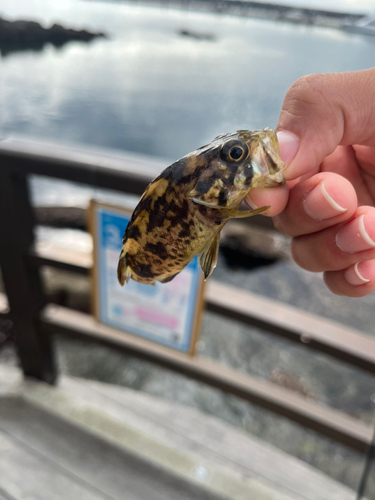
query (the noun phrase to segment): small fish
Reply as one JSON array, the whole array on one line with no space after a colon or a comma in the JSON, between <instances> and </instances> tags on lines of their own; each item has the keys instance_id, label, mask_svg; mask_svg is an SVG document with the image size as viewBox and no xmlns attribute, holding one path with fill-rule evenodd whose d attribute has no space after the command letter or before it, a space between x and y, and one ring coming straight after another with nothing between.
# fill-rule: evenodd
<instances>
[{"instance_id":1,"label":"small fish","mask_svg":"<svg viewBox=\"0 0 375 500\"><path fill-rule=\"evenodd\" d=\"M152 284L156 281L167 283L183 270L190 261L199 253L198 261L206 280L216 266L219 246L220 232L229 219L253 216L266 211L269 206L243 211L237 209L252 187L270 187L285 184L282 172L284 165L279 156L279 147L275 132L269 129L255 131L242 130L218 136L210 143L185 156L164 170L146 189L133 213L125 232L118 267L118 280L122 286L131 278L139 283Z\"/></svg>"}]
</instances>

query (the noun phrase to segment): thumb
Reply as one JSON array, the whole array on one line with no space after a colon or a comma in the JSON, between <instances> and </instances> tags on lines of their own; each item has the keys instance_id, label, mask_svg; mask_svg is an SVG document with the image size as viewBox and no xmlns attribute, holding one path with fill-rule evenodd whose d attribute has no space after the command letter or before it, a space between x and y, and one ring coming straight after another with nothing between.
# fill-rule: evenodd
<instances>
[{"instance_id":1,"label":"thumb","mask_svg":"<svg viewBox=\"0 0 375 500\"><path fill-rule=\"evenodd\" d=\"M286 179L291 180L308 173L318 167L324 158L333 152L338 145L351 145L358 144L362 145L375 146L375 74L375 68L356 72L328 74L314 74L303 77L295 82L288 91L285 97L276 130L280 145L280 155L287 165L284 175Z\"/></svg>"}]
</instances>

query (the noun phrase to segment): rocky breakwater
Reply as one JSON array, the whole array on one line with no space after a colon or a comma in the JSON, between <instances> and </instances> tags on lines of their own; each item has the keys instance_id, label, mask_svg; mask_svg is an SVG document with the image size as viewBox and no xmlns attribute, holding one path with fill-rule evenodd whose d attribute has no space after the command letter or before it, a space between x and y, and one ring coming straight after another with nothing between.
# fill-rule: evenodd
<instances>
[{"instance_id":1,"label":"rocky breakwater","mask_svg":"<svg viewBox=\"0 0 375 500\"><path fill-rule=\"evenodd\" d=\"M79 41L88 42L97 37L105 37L106 35L100 32L91 32L84 30L77 30L66 28L58 24L54 24L48 28L41 26L38 22L18 20L16 21L10 21L0 18L0 49L3 56L10 52L29 49L34 50L42 50L45 44L49 43L59 47L72 40Z\"/></svg>"}]
</instances>

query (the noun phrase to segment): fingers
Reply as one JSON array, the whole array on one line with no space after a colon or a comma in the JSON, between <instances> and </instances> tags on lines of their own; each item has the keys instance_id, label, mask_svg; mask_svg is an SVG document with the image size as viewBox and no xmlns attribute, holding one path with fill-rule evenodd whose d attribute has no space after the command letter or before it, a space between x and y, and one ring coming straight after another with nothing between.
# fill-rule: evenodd
<instances>
[{"instance_id":1,"label":"fingers","mask_svg":"<svg viewBox=\"0 0 375 500\"><path fill-rule=\"evenodd\" d=\"M264 215L268 216L273 217L277 215L284 210L287 204L289 191L288 186L284 185L279 187L271 188L253 188L247 196L244 202L251 208L258 208L270 205L270 207Z\"/></svg>"},{"instance_id":2,"label":"fingers","mask_svg":"<svg viewBox=\"0 0 375 500\"><path fill-rule=\"evenodd\" d=\"M293 237L291 248L293 258L300 267L313 272L323 272L327 287L334 293L355 297L362 297L375 290L375 208L370 206L357 207L357 197L352 184L346 179L333 172L321 172L314 176L294 185L290 190L288 203L285 209L274 221L276 228Z\"/></svg>"},{"instance_id":3,"label":"fingers","mask_svg":"<svg viewBox=\"0 0 375 500\"><path fill-rule=\"evenodd\" d=\"M290 191L288 204L283 212L277 217L274 220L275 227L280 231L290 236L294 237L317 232L331 226L345 221L352 217L357 207L357 199L355 191L351 183L344 178L336 174L329 172L323 172L293 186Z\"/></svg>"},{"instance_id":4,"label":"fingers","mask_svg":"<svg viewBox=\"0 0 375 500\"><path fill-rule=\"evenodd\" d=\"M348 73L309 75L298 80L292 85L285 97L277 128L280 147L280 155L287 164L284 174L286 179L294 179L316 169L326 156L330 155L339 144L344 145L360 144L370 146L375 146L375 122L373 118L375 111L375 69Z\"/></svg>"},{"instance_id":5,"label":"fingers","mask_svg":"<svg viewBox=\"0 0 375 500\"><path fill-rule=\"evenodd\" d=\"M324 273L324 280L328 288L335 294L353 297L362 297L374 291L375 291L375 260L370 260L358 263L357 263L344 270L336 271L329 271Z\"/></svg>"},{"instance_id":6,"label":"fingers","mask_svg":"<svg viewBox=\"0 0 375 500\"><path fill-rule=\"evenodd\" d=\"M317 272L324 271L326 284L333 293L356 297L363 296L375 290L375 209L372 205L375 191L375 122L373 118L375 111L375 68L359 72L318 75L310 75L295 82L286 94L277 128L281 157L287 165L283 173L290 187L289 201L285 201L285 192L277 192L274 203L268 198L267 203L274 206L267 215L273 215L276 228L292 237L292 255L297 264L304 269ZM253 192L251 196L254 205L260 206L266 204L262 193Z\"/></svg>"},{"instance_id":7,"label":"fingers","mask_svg":"<svg viewBox=\"0 0 375 500\"><path fill-rule=\"evenodd\" d=\"M304 269L315 272L328 271L341 271L357 263L375 259L375 208L366 206L357 209L351 219L345 223L336 224L318 232L297 237L292 240L292 255L297 264Z\"/></svg>"}]
</instances>

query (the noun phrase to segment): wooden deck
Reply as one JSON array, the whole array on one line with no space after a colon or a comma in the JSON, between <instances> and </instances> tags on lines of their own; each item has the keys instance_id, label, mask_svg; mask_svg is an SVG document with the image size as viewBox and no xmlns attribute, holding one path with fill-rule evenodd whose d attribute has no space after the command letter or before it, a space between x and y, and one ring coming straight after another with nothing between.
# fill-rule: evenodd
<instances>
[{"instance_id":1,"label":"wooden deck","mask_svg":"<svg viewBox=\"0 0 375 500\"><path fill-rule=\"evenodd\" d=\"M355 500L354 492L294 458L211 417L206 416L195 410L175 405L141 393L100 383L63 377L57 388L35 381L23 381L17 369L0 365L0 500L177 500Z\"/></svg>"}]
</instances>

